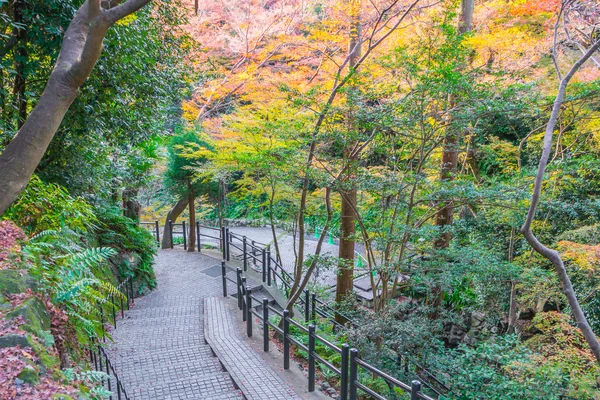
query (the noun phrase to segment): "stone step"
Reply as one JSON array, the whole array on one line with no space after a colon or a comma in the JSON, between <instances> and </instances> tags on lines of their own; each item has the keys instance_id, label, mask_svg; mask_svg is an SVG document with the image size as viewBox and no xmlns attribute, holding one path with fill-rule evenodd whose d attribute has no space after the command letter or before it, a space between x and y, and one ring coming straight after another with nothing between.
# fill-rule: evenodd
<instances>
[{"instance_id":1,"label":"stone step","mask_svg":"<svg viewBox=\"0 0 600 400\"><path fill-rule=\"evenodd\" d=\"M164 352L162 358L156 354L146 354L142 357L136 355L135 359L121 358L114 360L115 367L122 377L125 382L136 382L150 385L157 382L172 381L185 377L192 378L190 377L198 378L213 374L218 374L224 372L218 360L211 355L210 352L203 354L199 352L195 353L190 352L188 353L179 352L179 354L172 354L171 358L167 357Z\"/></svg>"},{"instance_id":2,"label":"stone step","mask_svg":"<svg viewBox=\"0 0 600 400\"><path fill-rule=\"evenodd\" d=\"M240 391L236 390L230 377L227 373L219 372L219 373L191 376L180 377L172 380L162 380L158 382L147 381L137 387L131 387L127 388L128 395L131 399L142 400L203 400L211 398L220 398L216 396L232 396ZM236 397L224 397L225 399L230 398L236 399Z\"/></svg>"},{"instance_id":3,"label":"stone step","mask_svg":"<svg viewBox=\"0 0 600 400\"><path fill-rule=\"evenodd\" d=\"M202 315L201 305L194 305L192 306L183 307L173 306L172 307L166 306L162 306L138 308L134 308L128 311L125 311L125 316L124 320L135 319L158 318L168 318L193 315Z\"/></svg>"}]
</instances>

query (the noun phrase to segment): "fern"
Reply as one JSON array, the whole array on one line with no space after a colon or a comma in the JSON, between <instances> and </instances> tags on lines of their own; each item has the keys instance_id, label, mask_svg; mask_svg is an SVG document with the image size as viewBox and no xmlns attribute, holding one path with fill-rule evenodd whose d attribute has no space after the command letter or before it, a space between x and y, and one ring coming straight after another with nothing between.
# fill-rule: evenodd
<instances>
[{"instance_id":1,"label":"fern","mask_svg":"<svg viewBox=\"0 0 600 400\"><path fill-rule=\"evenodd\" d=\"M52 298L55 303L63 306L79 338L99 337L103 330L100 319L99 308L101 306L106 314L116 305L107 300L114 297L115 302L125 298L118 288L110 282L104 279L102 273L108 270L107 261L118 253L114 249L106 247L90 248L85 248L79 235L75 232L66 228L61 230L50 230L41 232L32 237L24 248L23 253L30 262L32 273L40 278L43 288Z\"/></svg>"}]
</instances>

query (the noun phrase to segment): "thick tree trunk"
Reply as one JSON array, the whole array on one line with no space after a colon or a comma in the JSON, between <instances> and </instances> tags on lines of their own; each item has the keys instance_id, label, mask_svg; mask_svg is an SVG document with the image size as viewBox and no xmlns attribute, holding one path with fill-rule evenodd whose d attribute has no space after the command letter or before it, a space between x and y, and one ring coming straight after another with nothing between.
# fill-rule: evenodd
<instances>
[{"instance_id":1,"label":"thick tree trunk","mask_svg":"<svg viewBox=\"0 0 600 400\"><path fill-rule=\"evenodd\" d=\"M340 191L341 197L341 220L340 227L339 262L336 289L336 303L341 304L353 290L354 265L355 249L355 216L357 192L354 182L354 173L356 158L352 154L356 141L351 139L345 150L345 157L348 164L347 173L342 184L346 183L350 188L343 187ZM361 50L360 35L361 31L360 20L360 0L352 0L351 11L352 24L350 29L348 50L350 71L355 68L361 56ZM356 125L352 114L354 105L351 97L348 103L349 109L347 125L349 135L355 135ZM336 319L338 323L344 323L345 319L336 313ZM349 96L358 90L355 86L351 86Z\"/></svg>"},{"instance_id":2,"label":"thick tree trunk","mask_svg":"<svg viewBox=\"0 0 600 400\"><path fill-rule=\"evenodd\" d=\"M196 245L196 225L195 202L195 196L190 184L188 184L188 189L189 191L188 196L189 218L189 228L188 243L187 248L188 252L194 252Z\"/></svg>"},{"instance_id":3,"label":"thick tree trunk","mask_svg":"<svg viewBox=\"0 0 600 400\"><path fill-rule=\"evenodd\" d=\"M109 9L109 4L99 0L87 0L76 13L65 34L60 54L45 89L33 110L17 134L0 156L0 216L13 203L24 189L40 161L68 109L76 97L79 88L89 76L101 54L103 40L108 29L120 19L139 10L151 0L129 0Z\"/></svg>"},{"instance_id":4,"label":"thick tree trunk","mask_svg":"<svg viewBox=\"0 0 600 400\"><path fill-rule=\"evenodd\" d=\"M161 244L161 249L167 249L171 247L172 236L169 225L169 221L175 223L177 219L185 209L188 204L188 198L186 197L179 200L176 204L168 213L165 220L163 232L163 236Z\"/></svg>"}]
</instances>

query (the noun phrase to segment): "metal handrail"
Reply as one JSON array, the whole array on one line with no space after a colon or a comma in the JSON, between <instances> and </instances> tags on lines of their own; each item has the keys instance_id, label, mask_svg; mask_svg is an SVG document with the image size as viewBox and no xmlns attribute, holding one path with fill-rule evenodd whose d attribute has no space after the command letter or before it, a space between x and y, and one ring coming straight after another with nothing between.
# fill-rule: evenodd
<instances>
[{"instance_id":1,"label":"metal handrail","mask_svg":"<svg viewBox=\"0 0 600 400\"><path fill-rule=\"evenodd\" d=\"M388 400L385 396L359 382L358 367L360 366L391 385L411 393L411 400L435 400L421 392L421 382L413 381L410 386L362 360L357 357L358 353L356 349L349 350L348 345L337 346L323 337L317 334L315 325L311 324L306 327L289 316L289 310L280 312L270 305L267 298L260 299L252 293L252 289L246 285L246 278L242 276L242 270L237 268L237 278L238 308L242 309L248 337L252 336L254 316L262 322L263 330L264 352L269 351L269 330L273 329L283 337L284 357L284 369L289 369L290 351L290 344L294 345L308 353L308 380L309 392L314 391L316 378L315 370L317 362L331 370L341 378L341 400L357 400L357 391L360 390L378 400ZM317 341L342 356L340 369L315 351ZM290 325L296 327L304 334L308 334L308 345L303 344L298 338L291 335ZM283 330L269 320L269 311L275 312L280 317L283 324ZM226 269L225 261L222 261L223 295L228 297ZM262 313L253 308L253 301L263 305ZM313 308L316 304L315 296L312 296L313 314L317 311ZM308 295L303 301L308 311Z\"/></svg>"}]
</instances>

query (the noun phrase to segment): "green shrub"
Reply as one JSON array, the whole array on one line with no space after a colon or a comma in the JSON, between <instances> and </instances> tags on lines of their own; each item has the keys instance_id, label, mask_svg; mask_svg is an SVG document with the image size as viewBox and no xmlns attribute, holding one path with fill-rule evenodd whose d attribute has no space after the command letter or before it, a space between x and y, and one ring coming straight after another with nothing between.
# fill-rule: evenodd
<instances>
[{"instance_id":1,"label":"green shrub","mask_svg":"<svg viewBox=\"0 0 600 400\"><path fill-rule=\"evenodd\" d=\"M92 206L82 198L70 196L66 189L58 185L44 182L34 175L25 190L18 199L5 213L1 218L10 220L23 229L28 236L47 230L60 230L66 227L77 232L86 233L95 225L96 219Z\"/></svg>"},{"instance_id":2,"label":"green shrub","mask_svg":"<svg viewBox=\"0 0 600 400\"><path fill-rule=\"evenodd\" d=\"M139 257L139 263L133 265L126 258L122 258L120 265L118 265L121 280L129 276L133 276L140 284L140 288L145 286L152 288L156 287L156 280L153 268L153 263L157 248L156 240L148 230L140 226L133 220L123 216L118 208L110 207L97 209L98 227L95 232L100 246L115 248L120 254L132 253Z\"/></svg>"}]
</instances>

